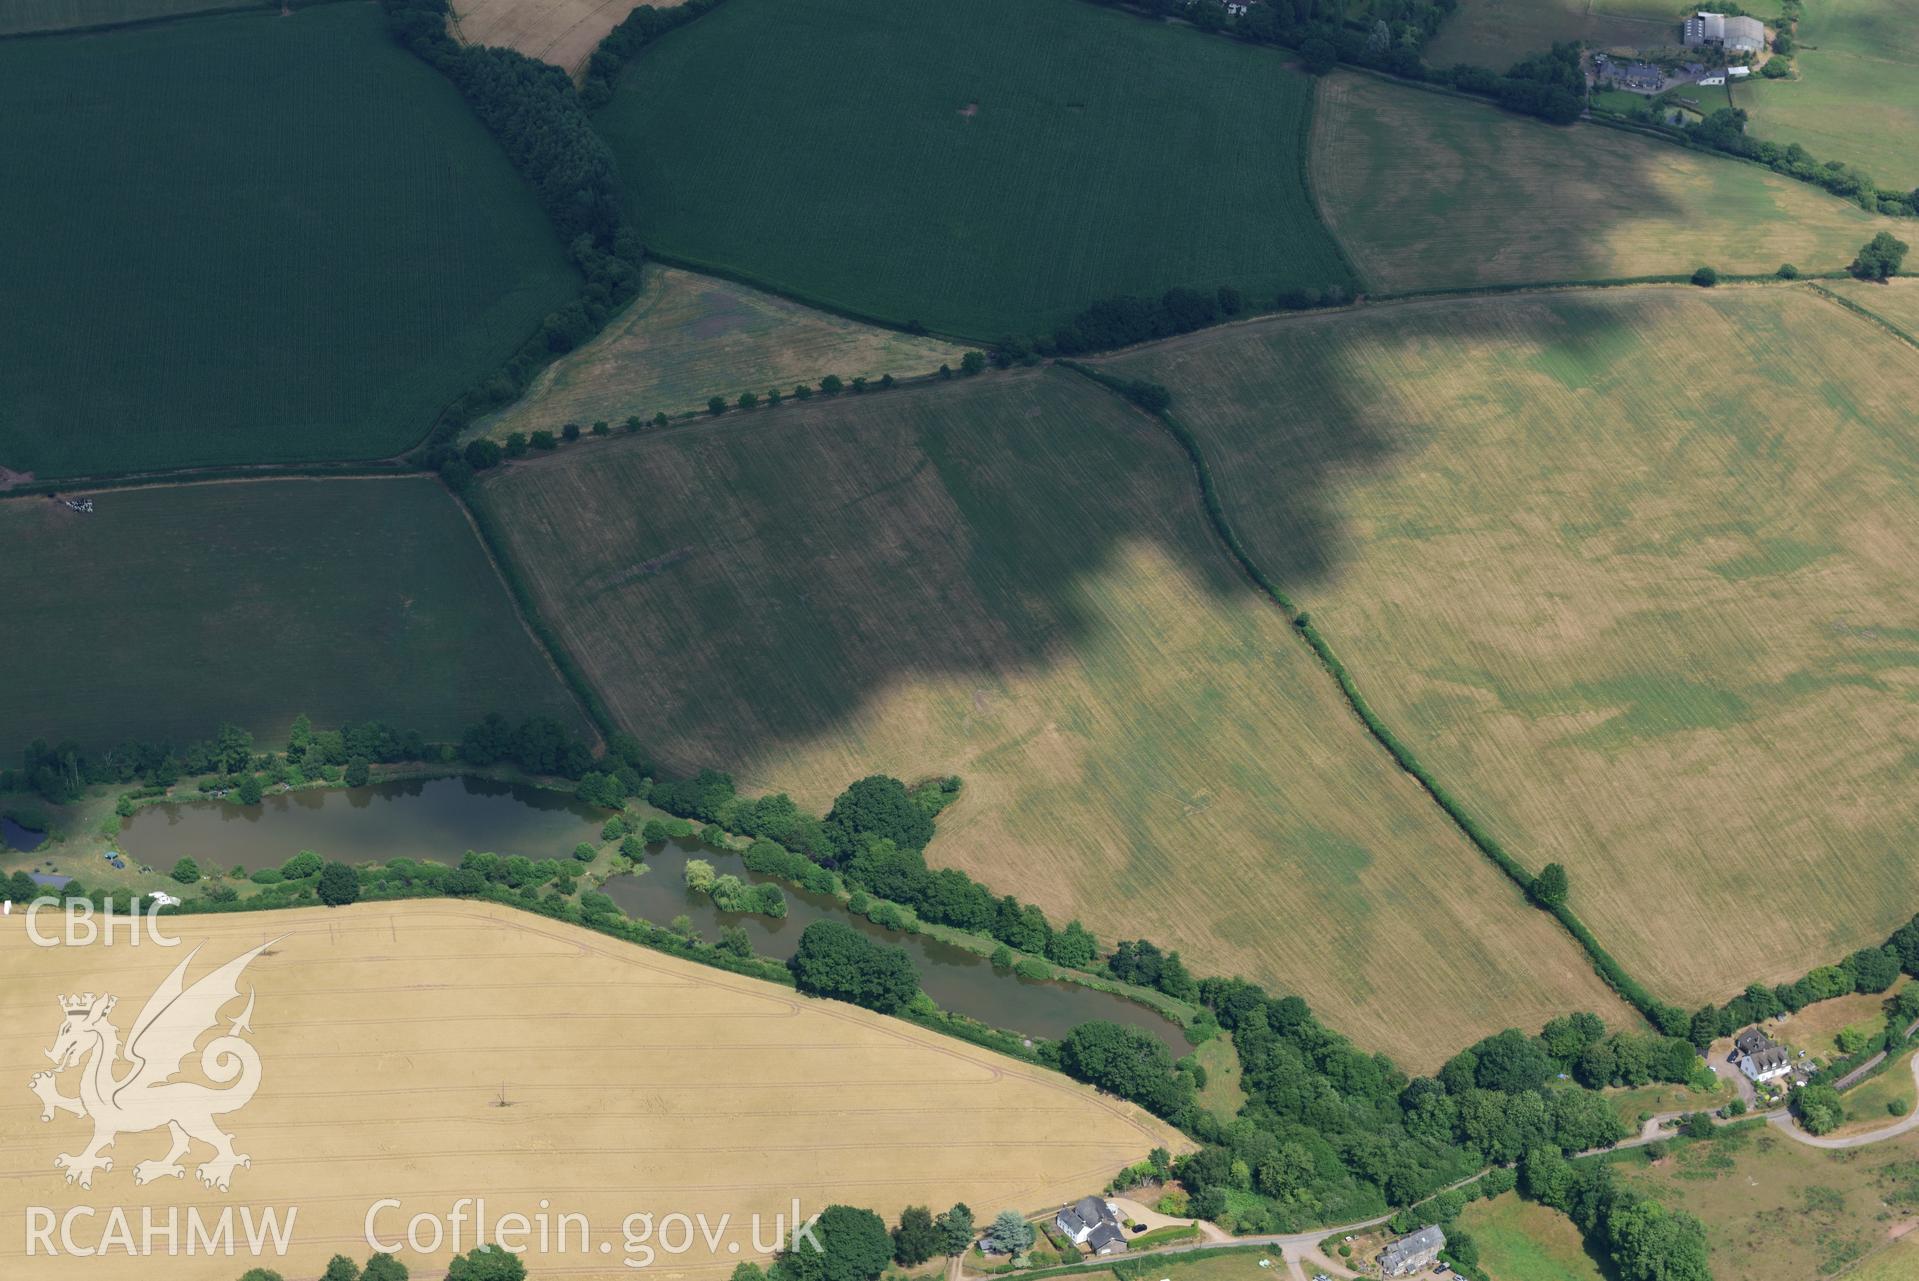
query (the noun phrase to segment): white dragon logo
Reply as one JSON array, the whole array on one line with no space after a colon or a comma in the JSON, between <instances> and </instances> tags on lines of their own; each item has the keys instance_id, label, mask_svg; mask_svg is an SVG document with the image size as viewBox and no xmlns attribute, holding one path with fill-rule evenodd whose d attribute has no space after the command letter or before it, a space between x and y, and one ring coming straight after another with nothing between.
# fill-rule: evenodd
<instances>
[{"instance_id":1,"label":"white dragon logo","mask_svg":"<svg viewBox=\"0 0 1919 1281\"><path fill-rule=\"evenodd\" d=\"M238 980L245 967L270 946L271 941L240 956L187 987L184 976L198 949L183 959L147 1001L133 1025L123 1054L131 1069L116 1077L115 1068L122 1055L118 1029L107 1018L118 1001L114 996L71 996L59 1000L65 1019L47 1056L56 1066L31 1078L30 1087L43 1103L43 1122L62 1110L94 1121L92 1142L81 1155L60 1154L53 1165L66 1171L66 1181L89 1189L95 1171L112 1171L113 1160L101 1154L122 1134L164 1128L170 1131L171 1149L163 1159L139 1162L133 1171L136 1184L186 1174L180 1162L195 1139L214 1147L214 1157L196 1168L197 1178L209 1187L227 1191L235 1168L250 1165L250 1158L234 1151L231 1137L214 1124L213 1117L234 1112L252 1100L261 1079L260 1057L240 1033L249 1032L255 997L250 990L244 1012L202 1050L200 1064L208 1079L227 1087L219 1090L192 1081L173 1081L201 1036L218 1025L222 1008L239 997ZM90 1053L92 1059L81 1071L78 1098L58 1094L55 1075L80 1066Z\"/></svg>"}]
</instances>

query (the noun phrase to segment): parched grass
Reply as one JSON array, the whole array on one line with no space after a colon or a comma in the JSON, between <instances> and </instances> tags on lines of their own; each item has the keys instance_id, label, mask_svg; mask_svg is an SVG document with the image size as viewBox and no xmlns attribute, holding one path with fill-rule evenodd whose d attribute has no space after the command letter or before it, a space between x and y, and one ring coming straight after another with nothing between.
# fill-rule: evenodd
<instances>
[{"instance_id":1,"label":"parched grass","mask_svg":"<svg viewBox=\"0 0 1919 1281\"><path fill-rule=\"evenodd\" d=\"M0 683L0 751L8 761L36 737L100 748L131 740L184 742L208 737L222 720L241 724L266 741L280 741L294 717L304 711L323 726L370 718L446 741L490 710L554 715L586 730L570 698L515 616L509 598L459 507L435 481L409 479L239 482L107 491L95 494L96 512L83 516L43 497L0 501L0 648L17 678Z\"/></svg>"},{"instance_id":2,"label":"parched grass","mask_svg":"<svg viewBox=\"0 0 1919 1281\"><path fill-rule=\"evenodd\" d=\"M885 0L733 0L633 57L599 124L619 158L635 223L657 251L856 314L982 340L1048 331L1097 298L1232 284L1258 298L1292 285L1350 284L1350 276L1307 195L1300 166L1312 84L1281 54L1069 0L976 0L965 9Z\"/></svg>"},{"instance_id":3,"label":"parched grass","mask_svg":"<svg viewBox=\"0 0 1919 1281\"><path fill-rule=\"evenodd\" d=\"M1820 1057L1830 1057L1838 1053L1835 1039L1839 1032L1849 1027L1862 1027L1875 1034L1884 1028L1886 1020L1884 1007L1889 996L1907 981L1903 978L1886 994L1855 994L1814 1003L1793 1014L1768 1022L1768 1032L1776 1039Z\"/></svg>"},{"instance_id":4,"label":"parched grass","mask_svg":"<svg viewBox=\"0 0 1919 1281\"><path fill-rule=\"evenodd\" d=\"M1601 5L1590 0L1463 0L1421 52L1425 63L1441 68L1464 62L1503 72L1513 63L1531 55L1549 50L1555 42L1579 41L1594 49L1629 49L1649 52L1680 47L1684 10L1660 0L1609 0Z\"/></svg>"},{"instance_id":5,"label":"parched grass","mask_svg":"<svg viewBox=\"0 0 1919 1281\"><path fill-rule=\"evenodd\" d=\"M246 972L263 1085L251 1103L221 1119L251 1163L222 1195L165 1179L137 1188L130 1167L166 1152L166 1133L123 1132L94 1188L139 1224L141 1209L191 1203L212 1220L225 1208L300 1207L291 1244L275 1271L315 1278L338 1249L360 1256L370 1211L387 1240L402 1238L413 1213L447 1214L458 1197L485 1197L488 1215L548 1213L556 1231L522 1239L529 1276L630 1277L649 1259L685 1276L720 1276L779 1239L773 1215L790 1225L796 1196L808 1216L835 1202L871 1207L892 1221L905 1205L965 1201L983 1216L1083 1194L1157 1146L1190 1151L1183 1136L1134 1107L1058 1075L871 1012L697 965L502 906L425 901L174 920L166 928L183 947L127 949L108 966L95 948L31 949L18 912L0 928L0 966L18 1011L3 1034L9 1062L35 1061L59 1031L58 993L91 990L117 994L123 1034L146 997L197 944L189 980L279 935ZM67 1115L45 1125L23 1088L23 1101L0 1110L0 1141L19 1155L15 1182L26 1204L70 1204L51 1155L85 1141L85 1123ZM117 1251L99 1258L25 1258L20 1240L0 1244L0 1271L44 1281L220 1277L235 1269ZM717 1238L629 1254L622 1223L667 1199L710 1225ZM452 1240L425 1252L398 1252L415 1277L441 1273ZM583 1248L576 1224L561 1249L560 1215L583 1215L591 1234ZM369 1209L383 1196L403 1206Z\"/></svg>"},{"instance_id":6,"label":"parched grass","mask_svg":"<svg viewBox=\"0 0 1919 1281\"><path fill-rule=\"evenodd\" d=\"M1243 1068L1228 1033L1222 1032L1194 1051L1195 1056L1208 1075L1207 1084L1198 1094L1199 1104L1225 1123L1236 1117L1247 1098L1241 1083Z\"/></svg>"},{"instance_id":7,"label":"parched grass","mask_svg":"<svg viewBox=\"0 0 1919 1281\"><path fill-rule=\"evenodd\" d=\"M0 10L0 36L107 27L122 24L146 22L181 15L227 9L264 8L271 0L10 0Z\"/></svg>"},{"instance_id":8,"label":"parched grass","mask_svg":"<svg viewBox=\"0 0 1919 1281\"><path fill-rule=\"evenodd\" d=\"M824 375L905 378L933 373L943 364L958 368L964 348L856 322L733 282L668 268L649 267L643 292L594 341L542 371L520 400L476 429L498 439L513 431L556 430L566 422L606 421L617 427L631 414L650 421L655 413L704 410L713 394L733 402L742 391L790 393L797 382L815 387Z\"/></svg>"},{"instance_id":9,"label":"parched grass","mask_svg":"<svg viewBox=\"0 0 1919 1281\"><path fill-rule=\"evenodd\" d=\"M1733 89L1734 104L1750 113L1750 133L1779 143L1798 143L1821 161L1839 160L1865 170L1887 188L1911 189L1919 180L1919 35L1911 6L1903 0L1818 0L1805 6L1793 59L1796 76L1793 80L1765 80L1756 76Z\"/></svg>"},{"instance_id":10,"label":"parched grass","mask_svg":"<svg viewBox=\"0 0 1919 1281\"><path fill-rule=\"evenodd\" d=\"M1634 1133L1638 1132L1643 1116L1676 1111L1714 1111L1730 1101L1736 1095L1729 1076L1732 1069L1722 1064L1718 1085L1712 1090L1696 1089L1687 1085L1664 1083L1605 1091L1605 1097L1621 1121Z\"/></svg>"},{"instance_id":11,"label":"parched grass","mask_svg":"<svg viewBox=\"0 0 1919 1281\"><path fill-rule=\"evenodd\" d=\"M278 13L222 14L124 31L0 42L0 154L8 157L0 213L12 250L0 257L0 348L8 357L0 386L0 466L51 478L204 464L385 457L419 442L444 404L497 367L579 282L536 202L449 81L390 40L377 5L345 3Z\"/></svg>"},{"instance_id":12,"label":"parched grass","mask_svg":"<svg viewBox=\"0 0 1919 1281\"><path fill-rule=\"evenodd\" d=\"M1638 1153L1619 1159L1621 1178L1659 1198L1667 1207L1692 1213L1706 1224L1712 1275L1723 1278L1855 1276L1848 1265L1869 1269L1881 1251L1912 1230L1919 1213L1919 1135L1912 1134L1851 1151L1825 1151L1799 1143L1757 1124L1703 1142L1679 1145L1674 1155L1650 1167ZM1915 1255L1910 1244L1894 1247L1894 1256L1910 1260Z\"/></svg>"},{"instance_id":13,"label":"parched grass","mask_svg":"<svg viewBox=\"0 0 1919 1281\"><path fill-rule=\"evenodd\" d=\"M726 416L709 424L579 446L487 479L477 500L493 513L543 612L621 722L673 768L726 767L752 789L785 790L818 812L851 780L880 769L907 779L958 773L966 790L943 816L930 857L1044 906L1058 921L1078 916L1107 942L1144 936L1181 951L1196 972L1244 975L1306 996L1333 1026L1416 1067L1430 1067L1480 1034L1578 1007L1629 1020L1566 937L1478 855L1367 737L1279 613L1235 577L1210 537L1183 457L1148 419L1078 376L1049 369Z\"/></svg>"},{"instance_id":14,"label":"parched grass","mask_svg":"<svg viewBox=\"0 0 1919 1281\"><path fill-rule=\"evenodd\" d=\"M1664 998L1687 1006L1727 998L1752 981L1782 982L1883 938L1919 905L1919 872L1905 852L1919 808L1906 784L1919 734L1919 632L1911 627L1919 592L1908 567L1919 554L1919 447L1909 410L1919 385L1919 354L1807 289L1663 287L1415 303L1220 330L1106 362L1112 372L1166 383L1180 417L1204 442L1229 517L1255 557L1309 610L1384 720L1526 867L1557 861L1570 871L1573 906L1620 963Z\"/></svg>"},{"instance_id":15,"label":"parched grass","mask_svg":"<svg viewBox=\"0 0 1919 1281\"><path fill-rule=\"evenodd\" d=\"M1837 271L1879 229L1901 230L1905 221L1870 215L1821 191L1745 163L1598 126L1559 127L1499 112L1482 102L1446 96L1346 72L1321 80L1311 154L1314 189L1336 234L1372 290L1391 291L1689 274L1700 264L1743 275L1770 272L1789 261L1803 271Z\"/></svg>"},{"instance_id":16,"label":"parched grass","mask_svg":"<svg viewBox=\"0 0 1919 1281\"><path fill-rule=\"evenodd\" d=\"M507 47L556 65L577 78L600 41L643 2L659 9L675 8L681 0L457 0L452 4L455 31L460 39L469 44Z\"/></svg>"},{"instance_id":17,"label":"parched grass","mask_svg":"<svg viewBox=\"0 0 1919 1281\"><path fill-rule=\"evenodd\" d=\"M1468 1233L1479 1248L1481 1266L1491 1277L1519 1281L1608 1281L1607 1271L1591 1256L1576 1225L1565 1214L1508 1192L1490 1200L1470 1203L1459 1219L1459 1227Z\"/></svg>"}]
</instances>

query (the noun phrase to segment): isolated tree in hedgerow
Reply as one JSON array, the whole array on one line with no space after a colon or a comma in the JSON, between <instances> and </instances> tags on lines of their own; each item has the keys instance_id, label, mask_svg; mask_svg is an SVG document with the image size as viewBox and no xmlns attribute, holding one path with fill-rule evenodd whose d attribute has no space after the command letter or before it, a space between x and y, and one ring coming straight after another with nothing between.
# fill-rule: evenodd
<instances>
[{"instance_id":1,"label":"isolated tree in hedgerow","mask_svg":"<svg viewBox=\"0 0 1919 1281\"><path fill-rule=\"evenodd\" d=\"M1895 237L1891 233L1881 231L1861 249L1848 270L1856 277L1864 280L1885 281L1898 272L1909 249L1908 243Z\"/></svg>"},{"instance_id":2,"label":"isolated tree in hedgerow","mask_svg":"<svg viewBox=\"0 0 1919 1281\"><path fill-rule=\"evenodd\" d=\"M739 407L744 410L749 410L756 407L759 399L756 393L749 391L740 393L737 402Z\"/></svg>"},{"instance_id":3,"label":"isolated tree in hedgerow","mask_svg":"<svg viewBox=\"0 0 1919 1281\"><path fill-rule=\"evenodd\" d=\"M1016 1209L1008 1209L1000 1212L983 1236L983 1242L997 1252L1012 1255L1020 1254L1029 1248L1035 1240L1035 1230Z\"/></svg>"},{"instance_id":4,"label":"isolated tree in hedgerow","mask_svg":"<svg viewBox=\"0 0 1919 1281\"><path fill-rule=\"evenodd\" d=\"M196 861L190 857L184 857L176 862L170 874L175 881L184 885L189 885L201 880L201 871Z\"/></svg>"},{"instance_id":5,"label":"isolated tree in hedgerow","mask_svg":"<svg viewBox=\"0 0 1919 1281\"><path fill-rule=\"evenodd\" d=\"M335 861L328 863L322 868L317 885L317 893L322 903L331 906L349 905L359 898L359 879L354 869L345 863Z\"/></svg>"},{"instance_id":6,"label":"isolated tree in hedgerow","mask_svg":"<svg viewBox=\"0 0 1919 1281\"><path fill-rule=\"evenodd\" d=\"M968 376L976 375L984 371L988 362L983 352L975 350L964 353L960 366L961 373Z\"/></svg>"},{"instance_id":7,"label":"isolated tree in hedgerow","mask_svg":"<svg viewBox=\"0 0 1919 1281\"><path fill-rule=\"evenodd\" d=\"M940 1252L949 1257L956 1257L964 1253L972 1243L976 1232L975 1219L970 1207L962 1202L958 1202L938 1217L936 1224L940 1239Z\"/></svg>"},{"instance_id":8,"label":"isolated tree in hedgerow","mask_svg":"<svg viewBox=\"0 0 1919 1281\"><path fill-rule=\"evenodd\" d=\"M725 398L715 395L709 399L707 407L710 415L717 416L724 414L727 408Z\"/></svg>"},{"instance_id":9,"label":"isolated tree in hedgerow","mask_svg":"<svg viewBox=\"0 0 1919 1281\"><path fill-rule=\"evenodd\" d=\"M903 1266L912 1267L925 1262L939 1252L941 1237L930 1210L922 1206L909 1206L902 1210L899 1221L892 1234L895 1261Z\"/></svg>"},{"instance_id":10,"label":"isolated tree in hedgerow","mask_svg":"<svg viewBox=\"0 0 1919 1281\"><path fill-rule=\"evenodd\" d=\"M871 1281L881 1275L892 1258L893 1242L882 1219L870 1210L837 1204L826 1207L809 1232L796 1230L787 1250L782 1252L778 1261L792 1281Z\"/></svg>"},{"instance_id":11,"label":"isolated tree in hedgerow","mask_svg":"<svg viewBox=\"0 0 1919 1281\"><path fill-rule=\"evenodd\" d=\"M1718 281L1718 273L1712 266L1701 266L1691 275L1691 284L1702 287L1714 287Z\"/></svg>"},{"instance_id":12,"label":"isolated tree in hedgerow","mask_svg":"<svg viewBox=\"0 0 1919 1281\"><path fill-rule=\"evenodd\" d=\"M1556 907L1565 904L1569 891L1569 878L1563 866L1557 863L1549 863L1534 877L1530 889L1531 895L1536 902L1547 907Z\"/></svg>"},{"instance_id":13,"label":"isolated tree in hedgerow","mask_svg":"<svg viewBox=\"0 0 1919 1281\"><path fill-rule=\"evenodd\" d=\"M1330 71L1337 62L1337 52L1330 42L1320 37L1311 37L1300 44L1300 52L1306 68L1312 74L1319 75Z\"/></svg>"}]
</instances>

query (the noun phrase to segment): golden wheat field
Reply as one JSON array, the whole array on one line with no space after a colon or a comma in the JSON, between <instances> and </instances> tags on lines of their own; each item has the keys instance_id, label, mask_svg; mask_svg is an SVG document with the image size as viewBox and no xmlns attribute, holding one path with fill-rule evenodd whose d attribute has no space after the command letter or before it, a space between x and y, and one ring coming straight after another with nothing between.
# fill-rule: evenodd
<instances>
[{"instance_id":1,"label":"golden wheat field","mask_svg":"<svg viewBox=\"0 0 1919 1281\"><path fill-rule=\"evenodd\" d=\"M1899 220L1871 215L1814 187L1774 175L1760 167L1593 125L1558 127L1496 111L1485 104L1346 73L1324 77L1319 85L1310 156L1313 187L1328 223L1372 290L1385 292L1690 273L1701 264L1737 274L1770 273L1789 261L1802 271L1837 271L1879 229L1899 230Z\"/></svg>"},{"instance_id":2,"label":"golden wheat field","mask_svg":"<svg viewBox=\"0 0 1919 1281\"><path fill-rule=\"evenodd\" d=\"M1243 974L1307 997L1334 1027L1417 1066L1431 1066L1481 1034L1576 1007L1627 1018L1566 938L1487 865L1362 732L1277 610L1245 589L1208 536L1188 467L1151 420L1064 370L1033 371L724 417L708 425L590 444L511 469L481 489L544 613L621 721L672 769L729 768L748 790L787 790L818 813L853 779L881 770L909 779L958 773L966 784L928 853L1066 919L1078 915L1106 941L1143 936L1181 950L1198 973Z\"/></svg>"},{"instance_id":3,"label":"golden wheat field","mask_svg":"<svg viewBox=\"0 0 1919 1281\"><path fill-rule=\"evenodd\" d=\"M649 265L640 296L593 341L542 370L521 399L477 427L475 433L502 439L512 431L557 430L566 423L605 421L618 430L627 417L704 410L714 394L732 402L745 390L763 397L770 388L789 394L798 382L815 387L825 375L904 378L932 374L943 364L958 367L964 352L954 345L850 321L747 286L676 269Z\"/></svg>"},{"instance_id":4,"label":"golden wheat field","mask_svg":"<svg viewBox=\"0 0 1919 1281\"><path fill-rule=\"evenodd\" d=\"M334 1252L364 1259L369 1213L377 1243L403 1245L414 1214L438 1217L445 1247L457 1199L485 1197L487 1222L522 1212L536 1224L526 1262L535 1278L633 1276L623 1260L653 1255L647 1274L720 1278L753 1248L750 1216L763 1213L762 1243L778 1238L770 1216L844 1201L894 1217L905 1204L967 1202L985 1216L1089 1192L1154 1146L1189 1147L1179 1135L1135 1108L1054 1074L863 1010L700 966L497 905L436 901L165 920L183 946L31 947L19 913L0 922L0 987L6 1007L0 1174L5 1184L0 1273L9 1277L229 1281L257 1261L296 1281L316 1277ZM166 1132L124 1133L87 1191L64 1183L52 1159L85 1147L87 1123L63 1112L47 1124L28 1085L61 1025L60 995L91 992L120 998L108 1020L128 1035L149 993L194 949L188 984L263 943L219 1021L224 1032L251 996L259 1091L245 1107L217 1119L252 1165L234 1171L227 1194L199 1185L193 1167L213 1150L195 1145L183 1176L134 1185L134 1166L166 1155ZM103 1217L76 1220L76 1244L98 1241L110 1207L124 1207L138 1229L140 1208L196 1207L208 1223L227 1207L293 1215L282 1259L25 1257L27 1206L65 1213L84 1204ZM674 1212L730 1223L682 1253ZM400 1251L416 1278L440 1275L448 1250ZM629 1244L626 1217L650 1212L661 1235ZM589 1238L572 1222L560 1248L559 1214L585 1215ZM64 1096L91 1060L55 1078ZM540 1212L549 1215L546 1250L537 1249ZM190 1054L185 1078L207 1082Z\"/></svg>"},{"instance_id":5,"label":"golden wheat field","mask_svg":"<svg viewBox=\"0 0 1919 1281\"><path fill-rule=\"evenodd\" d=\"M1918 353L1807 287L1712 290L1666 287L1414 303L1240 327L1112 361L1114 371L1161 380L1211 456L1229 516L1258 559L1309 608L1381 716L1530 868L1558 860L1571 872L1572 904L1616 957L1663 998L1690 1004L1727 998L1751 981L1786 981L1884 937L1919 908L1919 867L1910 858L1919 756L1919 510Z\"/></svg>"},{"instance_id":6,"label":"golden wheat field","mask_svg":"<svg viewBox=\"0 0 1919 1281\"><path fill-rule=\"evenodd\" d=\"M452 4L453 28L463 43L507 47L557 66L576 79L603 38L643 1L657 8L674 8L680 0L458 0Z\"/></svg>"}]
</instances>

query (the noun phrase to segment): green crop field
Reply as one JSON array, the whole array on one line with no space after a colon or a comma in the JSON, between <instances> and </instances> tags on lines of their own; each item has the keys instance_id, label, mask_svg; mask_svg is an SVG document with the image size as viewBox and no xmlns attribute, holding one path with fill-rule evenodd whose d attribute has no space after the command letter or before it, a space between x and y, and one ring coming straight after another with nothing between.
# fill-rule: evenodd
<instances>
[{"instance_id":1,"label":"green crop field","mask_svg":"<svg viewBox=\"0 0 1919 1281\"><path fill-rule=\"evenodd\" d=\"M129 739L196 740L230 720L274 741L303 710L323 726L365 718L447 739L489 711L554 715L585 730L564 687L531 641L462 511L434 480L408 479L238 482L101 491L93 514L78 514L45 497L0 501L0 645L11 678L0 685L0 756L11 761L35 737L102 748Z\"/></svg>"},{"instance_id":2,"label":"green crop field","mask_svg":"<svg viewBox=\"0 0 1919 1281\"><path fill-rule=\"evenodd\" d=\"M1681 47L1681 24L1687 10L1664 0L1610 0L1600 5L1591 0L1463 0L1421 52L1425 62L1438 68L1464 62L1504 72L1515 61L1548 50L1554 43L1578 40L1593 49L1626 48L1648 52Z\"/></svg>"},{"instance_id":3,"label":"green crop field","mask_svg":"<svg viewBox=\"0 0 1919 1281\"><path fill-rule=\"evenodd\" d=\"M1865 170L1886 187L1905 190L1919 184L1919 34L1910 0L1809 0L1800 21L1793 59L1796 79L1773 81L1755 77L1734 89L1734 103L1749 113L1751 133L1763 138L1800 145L1821 161L1842 161Z\"/></svg>"},{"instance_id":4,"label":"green crop field","mask_svg":"<svg viewBox=\"0 0 1919 1281\"><path fill-rule=\"evenodd\" d=\"M1368 739L1279 611L1245 589L1210 538L1182 456L1143 416L1074 374L1039 370L782 407L644 435L586 442L490 477L480 489L543 613L621 721L674 769L729 768L750 789L784 790L819 811L850 781L879 769L909 779L958 773L966 791L944 816L930 857L1090 926L1106 940L1144 936L1181 949L1198 973L1242 973L1302 994L1357 1040L1427 1068L1481 1033L1578 1007L1628 1019L1565 936L1490 867Z\"/></svg>"},{"instance_id":5,"label":"green crop field","mask_svg":"<svg viewBox=\"0 0 1919 1281\"><path fill-rule=\"evenodd\" d=\"M733 0L635 57L599 123L619 157L635 218L651 248L859 314L987 340L1048 330L1100 297L1232 284L1259 298L1291 285L1348 284L1349 276L1304 190L1300 170L1312 83L1273 52L1069 0L976 0L965 9L879 0Z\"/></svg>"},{"instance_id":6,"label":"green crop field","mask_svg":"<svg viewBox=\"0 0 1919 1281\"><path fill-rule=\"evenodd\" d=\"M1919 392L1919 353L1808 288L1676 286L1413 303L1215 331L1110 361L1115 371L1168 384L1178 413L1206 442L1229 515L1257 558L1308 607L1383 718L1528 867L1559 861L1571 872L1572 904L1616 957L1662 997L1690 1006L1727 998L1752 981L1782 982L1883 938L1919 908L1919 868L1908 855L1919 799L1907 785L1919 736L1919 583L1919 441L1910 408Z\"/></svg>"},{"instance_id":7,"label":"green crop field","mask_svg":"<svg viewBox=\"0 0 1919 1281\"><path fill-rule=\"evenodd\" d=\"M1490 1200L1470 1203L1459 1219L1458 1227L1468 1233L1479 1249L1481 1266L1489 1276L1503 1281L1606 1281L1609 1271L1589 1254L1579 1229L1565 1214L1508 1192Z\"/></svg>"},{"instance_id":8,"label":"green crop field","mask_svg":"<svg viewBox=\"0 0 1919 1281\"><path fill-rule=\"evenodd\" d=\"M502 437L513 431L556 430L565 423L620 422L632 414L650 420L655 413L704 410L713 394L733 401L741 391L792 390L796 383L817 384L824 375L905 378L933 373L943 364L958 367L964 351L952 344L859 323L726 280L651 265L642 294L593 341L551 365L537 377L522 398L478 426L476 433Z\"/></svg>"},{"instance_id":9,"label":"green crop field","mask_svg":"<svg viewBox=\"0 0 1919 1281\"><path fill-rule=\"evenodd\" d=\"M1351 74L1335 74L1323 80L1314 121L1312 181L1333 228L1372 290L1390 291L1690 273L1702 264L1737 273L1771 272L1786 261L1806 270L1840 270L1878 229L1911 230L1909 221L1878 217L1814 188L1740 162L1593 125L1564 128L1497 112L1484 103L1436 94Z\"/></svg>"},{"instance_id":10,"label":"green crop field","mask_svg":"<svg viewBox=\"0 0 1919 1281\"><path fill-rule=\"evenodd\" d=\"M142 22L207 11L265 7L271 0L9 0L0 10L0 36L101 27Z\"/></svg>"},{"instance_id":11,"label":"green crop field","mask_svg":"<svg viewBox=\"0 0 1919 1281\"><path fill-rule=\"evenodd\" d=\"M419 441L444 403L495 368L578 283L535 201L449 82L388 39L377 6L336 3L294 13L221 15L102 34L45 37L0 43L0 154L8 157L0 213L12 249L0 258L0 350L7 353L7 377L0 380L0 467L51 478L199 464L388 456Z\"/></svg>"}]
</instances>

